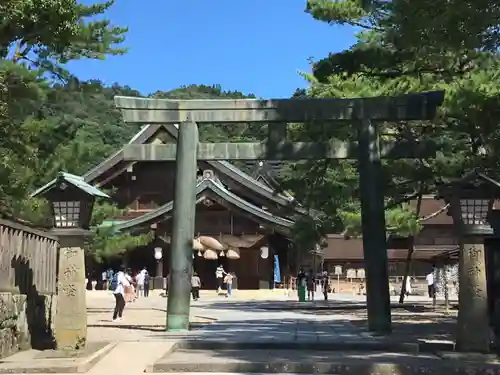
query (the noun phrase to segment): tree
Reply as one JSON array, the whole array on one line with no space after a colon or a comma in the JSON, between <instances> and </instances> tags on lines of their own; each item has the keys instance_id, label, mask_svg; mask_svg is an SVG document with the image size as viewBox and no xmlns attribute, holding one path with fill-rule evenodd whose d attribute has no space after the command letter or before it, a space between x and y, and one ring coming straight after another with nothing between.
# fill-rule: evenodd
<instances>
[{"instance_id":1,"label":"tree","mask_svg":"<svg viewBox=\"0 0 500 375\"><path fill-rule=\"evenodd\" d=\"M115 205L105 202L99 202L94 208L91 221L92 231L92 235L86 246L87 255L91 256L97 263L111 260L136 247L145 245L151 242L154 236L152 232L134 235L127 233L121 233L116 231L114 226L102 226L103 222L108 219L120 216L126 215L126 210L120 209Z\"/></svg>"},{"instance_id":2,"label":"tree","mask_svg":"<svg viewBox=\"0 0 500 375\"><path fill-rule=\"evenodd\" d=\"M30 135L24 131L24 112L34 107L43 95L38 78L35 74L8 62L0 62L0 183L0 212L9 214L13 203L21 197L25 197L28 187L29 179L34 172L28 167L34 156L34 148L30 146Z\"/></svg>"},{"instance_id":3,"label":"tree","mask_svg":"<svg viewBox=\"0 0 500 375\"><path fill-rule=\"evenodd\" d=\"M248 95L238 91L224 91L220 85L196 85L192 84L165 92L160 90L150 95L155 98L172 99L182 99L186 100L193 99L236 99L255 98L255 95L249 93ZM218 142L231 140L235 142L255 139L255 135L258 134L262 126L257 127L243 123L237 124L208 124L200 128L200 137L203 142Z\"/></svg>"},{"instance_id":4,"label":"tree","mask_svg":"<svg viewBox=\"0 0 500 375\"><path fill-rule=\"evenodd\" d=\"M384 136L413 141L431 139L438 142L440 149L435 159L387 161L384 166L387 172L386 189L388 201L401 201L401 196L413 197L423 192L435 192L436 185L458 177L466 171L478 167L498 180L499 174L498 140L499 136L499 81L500 61L495 50L498 43L498 4L491 2L479 2L469 12L468 3L463 1L426 3L398 0L390 2L373 1L362 5L351 0L338 1L310 0L308 10L315 18L332 23L348 23L369 30L358 34L358 42L349 50L335 54L315 64L309 95L316 97L352 97L385 95L392 96L404 93L442 89L446 91L445 101L436 120L407 123L384 123L379 125ZM456 339L465 342L468 337L488 337L488 323L483 319L475 319L473 333L463 328L472 322L461 319L459 314L459 331L463 334ZM475 287L461 289L461 311L477 308L466 303L472 298L464 294ZM468 272L461 267L461 276ZM338 132L329 136L340 137Z\"/></svg>"},{"instance_id":5,"label":"tree","mask_svg":"<svg viewBox=\"0 0 500 375\"><path fill-rule=\"evenodd\" d=\"M61 140L61 136L54 139L54 134L68 135L65 128L56 128L42 113L43 105L46 101L46 94L50 89L44 74L51 73L58 77L69 77L61 66L71 60L83 58L103 58L109 54L119 54L125 52L120 46L126 29L112 26L108 20L91 20L96 16L102 15L115 1L108 1L101 4L83 5L74 0L23 0L19 1L9 0L0 4L1 21L0 26L0 147L1 154L0 173L0 211L11 215L14 202L26 199L28 188L38 181L40 172L46 172L47 168L40 168L42 163L46 166L50 162L43 156L52 155L51 162L60 155L54 152L54 141ZM49 174L47 180L54 176Z\"/></svg>"},{"instance_id":6,"label":"tree","mask_svg":"<svg viewBox=\"0 0 500 375\"><path fill-rule=\"evenodd\" d=\"M463 51L467 54L473 51L496 51L500 40L500 2L493 0L456 0L452 2L444 0L426 0L417 2L409 0L394 0L389 2L380 0L343 0L339 1L329 0L308 0L306 10L316 19L333 24L348 24L367 30L372 30L383 33L382 40L398 49L414 53L425 53L427 58L435 58L444 53L458 53L457 58Z\"/></svg>"},{"instance_id":7,"label":"tree","mask_svg":"<svg viewBox=\"0 0 500 375\"><path fill-rule=\"evenodd\" d=\"M491 151L498 146L496 125L498 121L496 114L485 119L482 115L485 111L491 112L498 104L498 60L494 54L474 51L463 55L454 44L442 39L439 44L440 48L430 52L426 49L429 43L411 44L412 48L401 48L397 39L392 39L403 7L409 23L427 27L416 21L423 13L434 10L419 10L423 4L405 1L364 3L351 0L338 1L320 0L309 0L307 11L317 19L334 24L348 23L366 30L358 35L358 42L350 49L330 56L314 64L308 95L312 97L364 97L386 95L391 96L411 92L446 89L446 100L438 119L432 122L394 123L379 124L383 136L399 139L414 140L432 139L439 142L442 149L435 160L402 160L385 162L387 201L400 201L404 196L415 197L421 181L425 186L426 192L433 190L436 184L459 175L466 167L482 166L497 175L498 158ZM325 171L323 162L308 162L302 169L302 173L292 179L292 185L300 184L299 180L321 185L313 203L314 208L327 207L330 217L334 217L337 226L339 216L343 217L344 226L353 227L359 221L358 210L351 198L339 202L339 196L355 197L357 190L355 171L351 162L332 162ZM351 139L356 130L351 127L324 128L319 124L309 124L305 127L298 127L294 130L317 139L325 138ZM447 10L450 17L465 3L459 2L451 4ZM327 190L337 198L335 202L327 201ZM312 196L308 191L303 198L306 203ZM476 30L481 25L473 24L469 30ZM343 205L347 206L347 214L342 213ZM436 58L442 51L446 51L446 55ZM342 191L338 192L338 186L342 186Z\"/></svg>"},{"instance_id":8,"label":"tree","mask_svg":"<svg viewBox=\"0 0 500 375\"><path fill-rule=\"evenodd\" d=\"M2 17L0 28L0 58L10 60L15 63L27 63L32 67L50 71L57 74L62 72L60 65L72 60L84 58L102 59L109 54L122 54L126 50L120 47L127 29L111 25L110 21L105 19L95 20L95 16L101 16L114 4L114 0L88 5L80 4L75 0L8 0L0 3L0 13Z\"/></svg>"}]
</instances>

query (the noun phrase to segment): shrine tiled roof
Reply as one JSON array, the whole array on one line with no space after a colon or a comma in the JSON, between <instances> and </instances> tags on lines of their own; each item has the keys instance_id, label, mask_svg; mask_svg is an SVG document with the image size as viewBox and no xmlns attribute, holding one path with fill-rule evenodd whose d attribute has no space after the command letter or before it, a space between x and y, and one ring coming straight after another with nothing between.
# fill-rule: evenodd
<instances>
[{"instance_id":1,"label":"shrine tiled roof","mask_svg":"<svg viewBox=\"0 0 500 375\"><path fill-rule=\"evenodd\" d=\"M305 214L305 211L299 205L294 202L294 198L286 194L277 193L276 190L264 184L227 161L208 161L207 163L214 171L225 175L243 185L252 192L265 198L281 206L293 207L296 212ZM124 172L128 166L134 162L128 162L124 161L123 148L113 154L108 158L94 168L89 171L83 176L86 182L96 183L100 177L112 168L123 164L122 168ZM176 139L178 134L178 130L176 125L168 124L163 125L145 125L127 144L144 144L156 134L161 127L173 138Z\"/></svg>"},{"instance_id":2,"label":"shrine tiled roof","mask_svg":"<svg viewBox=\"0 0 500 375\"><path fill-rule=\"evenodd\" d=\"M257 221L263 223L272 225L279 231L286 233L294 223L293 221L273 214L272 213L254 205L225 188L224 185L214 178L203 178L196 187L197 204L208 198L213 200L231 210L241 211L249 215ZM124 231L160 221L171 217L173 206L173 201L171 201L139 217L115 224L113 227L116 231Z\"/></svg>"}]
</instances>

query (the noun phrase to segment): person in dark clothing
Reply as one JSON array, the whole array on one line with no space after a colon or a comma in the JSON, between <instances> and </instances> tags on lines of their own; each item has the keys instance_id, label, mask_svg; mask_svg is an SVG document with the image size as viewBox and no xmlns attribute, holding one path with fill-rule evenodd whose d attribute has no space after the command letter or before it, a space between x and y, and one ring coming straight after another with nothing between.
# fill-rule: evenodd
<instances>
[{"instance_id":1,"label":"person in dark clothing","mask_svg":"<svg viewBox=\"0 0 500 375\"><path fill-rule=\"evenodd\" d=\"M221 263L217 268L215 273L217 282L217 292L218 294L221 293L224 282L223 283L224 277L227 274L222 265Z\"/></svg>"},{"instance_id":2,"label":"person in dark clothing","mask_svg":"<svg viewBox=\"0 0 500 375\"><path fill-rule=\"evenodd\" d=\"M315 282L316 282L313 270L311 269L308 274L307 277L307 296L310 301L314 300Z\"/></svg>"},{"instance_id":3,"label":"person in dark clothing","mask_svg":"<svg viewBox=\"0 0 500 375\"><path fill-rule=\"evenodd\" d=\"M328 272L326 271L324 271L322 275L321 284L324 297L324 300L327 301L328 299L329 285L329 281Z\"/></svg>"},{"instance_id":4,"label":"person in dark clothing","mask_svg":"<svg viewBox=\"0 0 500 375\"><path fill-rule=\"evenodd\" d=\"M149 271L148 273L146 269L146 272L144 278L144 297L148 297L149 296L150 284L150 278Z\"/></svg>"},{"instance_id":5,"label":"person in dark clothing","mask_svg":"<svg viewBox=\"0 0 500 375\"><path fill-rule=\"evenodd\" d=\"M300 269L297 275L297 286L302 285L300 284L305 283L307 277L306 276L305 272L301 269Z\"/></svg>"},{"instance_id":6,"label":"person in dark clothing","mask_svg":"<svg viewBox=\"0 0 500 375\"><path fill-rule=\"evenodd\" d=\"M199 291L201 286L201 282L200 278L196 272L194 272L192 278L191 277L192 292L192 296L195 301L197 301L199 298Z\"/></svg>"},{"instance_id":7,"label":"person in dark clothing","mask_svg":"<svg viewBox=\"0 0 500 375\"><path fill-rule=\"evenodd\" d=\"M306 276L303 270L301 269L300 269L297 275L296 281L297 283L297 289L299 302L304 302L306 298Z\"/></svg>"}]
</instances>

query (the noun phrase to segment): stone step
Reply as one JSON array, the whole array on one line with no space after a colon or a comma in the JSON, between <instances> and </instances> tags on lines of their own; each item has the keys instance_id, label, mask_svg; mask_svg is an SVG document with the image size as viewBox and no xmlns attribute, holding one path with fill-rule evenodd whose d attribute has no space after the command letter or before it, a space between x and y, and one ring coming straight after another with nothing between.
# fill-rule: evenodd
<instances>
[{"instance_id":1,"label":"stone step","mask_svg":"<svg viewBox=\"0 0 500 375\"><path fill-rule=\"evenodd\" d=\"M42 351L36 350L29 350L20 352L0 360L0 374L19 374L34 373L38 374L49 373L61 373L65 374L74 373L83 373L88 371L115 348L117 343L99 342L88 343L85 349L77 351L51 350L46 350Z\"/></svg>"},{"instance_id":2,"label":"stone step","mask_svg":"<svg viewBox=\"0 0 500 375\"><path fill-rule=\"evenodd\" d=\"M359 375L410 375L414 374L439 375L450 373L455 375L484 374L493 374L500 373L500 363L490 357L461 357L455 355L451 357L441 354L403 353L376 351L354 351L308 350L228 349L186 349L178 348L174 346L165 355L144 370L149 373L257 373L291 373L314 374Z\"/></svg>"},{"instance_id":3,"label":"stone step","mask_svg":"<svg viewBox=\"0 0 500 375\"><path fill-rule=\"evenodd\" d=\"M357 339L338 341L313 341L309 340L299 341L262 340L244 341L223 340L215 338L213 339L186 339L177 341L170 350L173 352L184 350L238 350L242 351L261 350L273 351L278 350L305 351L373 351L375 352L384 351L406 353L419 353L419 343L411 343L389 340L377 341Z\"/></svg>"},{"instance_id":4,"label":"stone step","mask_svg":"<svg viewBox=\"0 0 500 375\"><path fill-rule=\"evenodd\" d=\"M231 339L226 337L202 338L183 336L171 337L172 340L177 339L172 350L188 349L193 350L223 350L227 349L236 350L254 350L258 349L267 350L303 350L326 351L382 351L404 353L422 353L449 352L454 351L454 344L446 341L439 341L419 340L412 342L386 337L365 337L345 338L339 339L330 334L325 338L321 340L314 336L304 334L302 338L300 336L293 340L283 340L282 338L264 339L261 336Z\"/></svg>"}]
</instances>

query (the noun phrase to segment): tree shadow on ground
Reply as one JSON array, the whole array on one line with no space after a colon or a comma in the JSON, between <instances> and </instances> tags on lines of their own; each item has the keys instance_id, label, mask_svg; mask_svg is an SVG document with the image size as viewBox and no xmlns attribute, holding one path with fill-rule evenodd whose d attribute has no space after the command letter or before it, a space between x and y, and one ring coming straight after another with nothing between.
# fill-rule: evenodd
<instances>
[{"instance_id":1,"label":"tree shadow on ground","mask_svg":"<svg viewBox=\"0 0 500 375\"><path fill-rule=\"evenodd\" d=\"M293 300L277 301L249 301L225 300L225 301L206 303L202 307L212 309L255 311L292 311L303 312L311 311L315 312L327 311L350 310L366 310L367 307L365 302L353 301L341 301L335 300L299 302ZM435 311L431 301L427 302L413 302L401 304L397 303L391 303L391 309L405 309L409 311L416 312ZM443 308L444 302L438 300L437 308ZM456 308L456 304L450 304L450 308Z\"/></svg>"},{"instance_id":2,"label":"tree shadow on ground","mask_svg":"<svg viewBox=\"0 0 500 375\"><path fill-rule=\"evenodd\" d=\"M160 362L165 372L173 372L180 369L184 371L248 373L305 373L329 374L338 373L354 375L389 374L402 374L407 375L419 373L434 374L441 374L451 372L458 374L469 374L477 369L477 373L491 373L499 368L498 363L493 363L482 360L471 361L470 359L465 363L456 360L444 362L442 357L432 354L402 352L381 350L377 351L350 351L330 349L302 349L293 348L271 349L264 345L260 348L246 348L232 349L227 345L218 345L212 341L199 341L185 341L179 345L178 349L165 355Z\"/></svg>"},{"instance_id":3,"label":"tree shadow on ground","mask_svg":"<svg viewBox=\"0 0 500 375\"><path fill-rule=\"evenodd\" d=\"M213 366L211 371L242 372L290 372L313 373L337 373L335 366L348 364L353 367L358 361L363 361L363 366L358 366L358 374L380 373L371 365L376 366L381 363L393 363L394 368L399 370L394 373L409 374L406 361L430 360L429 366L435 365L440 359L432 354L432 348L427 347L419 354L415 354L415 346L411 349L406 344L410 343L414 345L419 342L413 337L403 339L393 336L373 338L363 336L363 330L353 326L349 320L333 319L319 322L313 319L263 319L232 321L221 321L205 327L202 330L182 333L161 333L150 336L155 339L177 339L186 356L199 366L197 371ZM265 370L252 366L256 363L270 364ZM168 360L175 363L175 353ZM232 367L226 367L222 362L226 363L230 362Z\"/></svg>"},{"instance_id":4,"label":"tree shadow on ground","mask_svg":"<svg viewBox=\"0 0 500 375\"><path fill-rule=\"evenodd\" d=\"M393 330L391 336L402 338L413 338L419 340L430 340L453 341L457 323L456 314L451 315L447 315L439 313L413 313L403 309L397 309L392 311L392 326ZM368 325L366 311L349 320L352 324L368 333Z\"/></svg>"},{"instance_id":5,"label":"tree shadow on ground","mask_svg":"<svg viewBox=\"0 0 500 375\"><path fill-rule=\"evenodd\" d=\"M90 314L111 313L112 313L114 307L106 308L99 308L87 307L87 313ZM127 307L126 305L127 310L142 311L152 311L150 310L161 311L166 312L166 309L153 308L147 307L135 307L127 305Z\"/></svg>"},{"instance_id":6,"label":"tree shadow on ground","mask_svg":"<svg viewBox=\"0 0 500 375\"><path fill-rule=\"evenodd\" d=\"M394 333L386 336L371 337L368 333L366 320L362 319L358 320L333 318L329 320L316 321L311 319L303 319L268 319L221 321L206 326L192 334L198 339L213 339L234 342L246 341L251 342L308 342L329 344L366 341L381 342L417 343L421 340L443 340L452 338L454 326L453 319L436 323L431 321L414 319L410 322L401 321L394 323ZM165 337L170 337L177 334L165 333ZM191 336L188 332L180 336Z\"/></svg>"},{"instance_id":7,"label":"tree shadow on ground","mask_svg":"<svg viewBox=\"0 0 500 375\"><path fill-rule=\"evenodd\" d=\"M98 323L96 324L88 324L87 326L88 328L111 329L121 329L131 331L137 330L138 331L162 332L165 332L165 325L153 325L121 324L102 324Z\"/></svg>"},{"instance_id":8,"label":"tree shadow on ground","mask_svg":"<svg viewBox=\"0 0 500 375\"><path fill-rule=\"evenodd\" d=\"M205 305L205 308L213 310L236 310L244 312L291 311L297 314L298 318L293 320L298 325L302 321L306 324L324 325L333 324L337 327L341 324L347 325L360 333L369 334L368 328L366 306L361 308L359 303L349 303L332 301L320 306L301 306L297 304L290 306L287 301L271 301L267 302L253 301L233 301L229 303L217 302ZM402 341L435 340L453 340L456 324L456 311L450 310L447 315L442 311L435 311L431 305L410 304L402 306L398 304L392 307L391 311L393 324L393 333L389 336ZM314 316L322 316L322 321L314 321ZM324 318L332 314L332 320ZM229 323L238 325L236 321ZM219 326L222 322L215 324Z\"/></svg>"}]
</instances>

